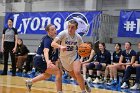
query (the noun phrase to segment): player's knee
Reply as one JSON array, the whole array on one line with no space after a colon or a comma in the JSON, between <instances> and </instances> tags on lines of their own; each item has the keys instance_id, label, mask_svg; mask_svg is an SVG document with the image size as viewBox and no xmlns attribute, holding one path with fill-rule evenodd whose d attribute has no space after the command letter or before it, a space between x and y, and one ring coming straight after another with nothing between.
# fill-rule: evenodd
<instances>
[{"instance_id":1,"label":"player's knee","mask_svg":"<svg viewBox=\"0 0 140 93\"><path fill-rule=\"evenodd\" d=\"M93 63L91 63L88 65L88 69L91 70L94 68L95 68L95 64Z\"/></svg>"},{"instance_id":2,"label":"player's knee","mask_svg":"<svg viewBox=\"0 0 140 93\"><path fill-rule=\"evenodd\" d=\"M99 70L103 69L102 68L102 65L100 64L98 64L96 69Z\"/></svg>"}]
</instances>

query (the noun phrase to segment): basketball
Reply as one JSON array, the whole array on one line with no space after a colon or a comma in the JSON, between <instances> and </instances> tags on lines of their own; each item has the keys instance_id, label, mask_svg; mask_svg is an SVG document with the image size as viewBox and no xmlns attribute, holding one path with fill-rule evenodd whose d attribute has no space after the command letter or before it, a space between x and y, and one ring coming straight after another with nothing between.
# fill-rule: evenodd
<instances>
[{"instance_id":1,"label":"basketball","mask_svg":"<svg viewBox=\"0 0 140 93\"><path fill-rule=\"evenodd\" d=\"M82 43L78 48L78 54L82 57L86 57L90 55L91 51L91 46L90 45L86 43Z\"/></svg>"}]
</instances>

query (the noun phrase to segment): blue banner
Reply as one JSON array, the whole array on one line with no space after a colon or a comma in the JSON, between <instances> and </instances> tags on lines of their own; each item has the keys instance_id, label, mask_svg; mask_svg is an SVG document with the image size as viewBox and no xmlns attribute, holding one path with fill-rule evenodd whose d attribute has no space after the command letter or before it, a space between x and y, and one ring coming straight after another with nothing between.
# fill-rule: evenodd
<instances>
[{"instance_id":1,"label":"blue banner","mask_svg":"<svg viewBox=\"0 0 140 93\"><path fill-rule=\"evenodd\" d=\"M120 19L118 31L118 36L121 37L140 37L140 11L129 11L123 10L121 11L120 12Z\"/></svg>"},{"instance_id":2,"label":"blue banner","mask_svg":"<svg viewBox=\"0 0 140 93\"><path fill-rule=\"evenodd\" d=\"M55 25L57 29L58 33L63 30L66 29L67 29L67 24L69 20L74 19L78 22L78 27L77 32L82 36L90 36L92 35L93 21L94 20L98 17L97 16L101 14L101 12L99 11L88 11L86 12L20 12L12 13L10 12L6 13L5 19L5 23L7 23L7 20L10 18L14 19L13 26L14 27L18 29L18 33L23 34L46 34L45 29L46 25L50 24L50 23ZM6 27L6 24L5 25Z\"/></svg>"}]
</instances>

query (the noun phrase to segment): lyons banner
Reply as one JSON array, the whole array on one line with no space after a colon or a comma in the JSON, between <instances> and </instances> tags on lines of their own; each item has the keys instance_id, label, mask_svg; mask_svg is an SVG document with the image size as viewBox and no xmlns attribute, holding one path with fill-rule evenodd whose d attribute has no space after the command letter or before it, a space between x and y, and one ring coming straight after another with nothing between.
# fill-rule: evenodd
<instances>
[{"instance_id":1,"label":"lyons banner","mask_svg":"<svg viewBox=\"0 0 140 93\"><path fill-rule=\"evenodd\" d=\"M10 17L11 18L14 20L13 23L13 27L17 28L18 29L18 33L23 34L46 34L45 29L46 25L50 24L50 23L55 25L59 34L60 31L64 31L62 30L67 29L68 21L72 19L76 20L78 23L78 27L77 32L82 36L91 36L92 34L92 29L94 26L93 21L102 13L99 11L88 11L86 12L20 12L12 13L10 12L6 13L5 20L5 26L7 26L7 21Z\"/></svg>"},{"instance_id":2,"label":"lyons banner","mask_svg":"<svg viewBox=\"0 0 140 93\"><path fill-rule=\"evenodd\" d=\"M122 10L120 13L120 19L118 31L118 36L121 37L140 37L140 11L130 11Z\"/></svg>"}]
</instances>

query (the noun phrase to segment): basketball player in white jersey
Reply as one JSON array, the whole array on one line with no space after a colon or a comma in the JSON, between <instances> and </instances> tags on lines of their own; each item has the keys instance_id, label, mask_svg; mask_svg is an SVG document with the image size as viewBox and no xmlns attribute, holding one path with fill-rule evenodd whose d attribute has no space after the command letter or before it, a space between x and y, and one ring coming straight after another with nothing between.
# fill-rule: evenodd
<instances>
[{"instance_id":1,"label":"basketball player in white jersey","mask_svg":"<svg viewBox=\"0 0 140 93\"><path fill-rule=\"evenodd\" d=\"M76 32L78 25L78 23L74 20L73 19L68 22L68 29L65 30L59 33L52 43L52 47L59 48L60 50L60 58L62 65L65 69L66 70L68 71L69 75L75 79L78 83L82 91L81 93L86 93L85 89L86 87L87 92L91 92L91 90L87 82L85 82L81 74L81 65L82 59L83 58L79 59L79 56L77 52L77 47L82 43L83 43L82 37Z\"/></svg>"}]
</instances>

